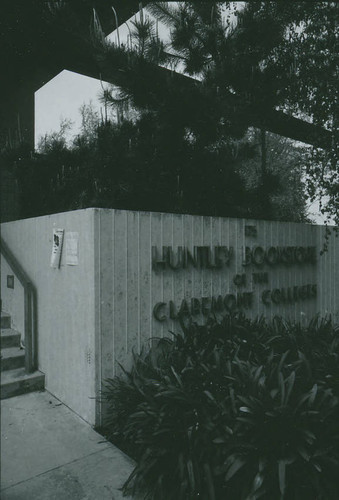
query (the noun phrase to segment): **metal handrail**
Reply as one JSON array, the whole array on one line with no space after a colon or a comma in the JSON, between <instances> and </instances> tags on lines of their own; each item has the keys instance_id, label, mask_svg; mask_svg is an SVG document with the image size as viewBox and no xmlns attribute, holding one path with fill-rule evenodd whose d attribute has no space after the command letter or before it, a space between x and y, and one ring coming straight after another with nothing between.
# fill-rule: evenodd
<instances>
[{"instance_id":1,"label":"metal handrail","mask_svg":"<svg viewBox=\"0 0 339 500\"><path fill-rule=\"evenodd\" d=\"M30 373L37 369L37 297L36 288L27 274L4 240L0 236L0 250L9 265L24 288L24 328L25 350L25 369L27 373Z\"/></svg>"}]
</instances>

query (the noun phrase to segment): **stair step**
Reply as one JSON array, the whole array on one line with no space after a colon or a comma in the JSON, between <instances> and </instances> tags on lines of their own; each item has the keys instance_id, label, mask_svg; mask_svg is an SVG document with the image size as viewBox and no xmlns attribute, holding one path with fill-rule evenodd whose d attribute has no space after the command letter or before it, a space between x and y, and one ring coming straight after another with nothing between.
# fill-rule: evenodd
<instances>
[{"instance_id":1,"label":"stair step","mask_svg":"<svg viewBox=\"0 0 339 500\"><path fill-rule=\"evenodd\" d=\"M19 347L20 346L20 342L21 334L15 330L8 328L4 328L6 329L1 329L1 331L0 344L1 348L15 347Z\"/></svg>"},{"instance_id":2,"label":"stair step","mask_svg":"<svg viewBox=\"0 0 339 500\"><path fill-rule=\"evenodd\" d=\"M45 375L40 371L36 371L30 374L26 374L24 368L15 369L6 371L1 374L1 399L5 399L30 392L44 390L45 379Z\"/></svg>"},{"instance_id":3,"label":"stair step","mask_svg":"<svg viewBox=\"0 0 339 500\"><path fill-rule=\"evenodd\" d=\"M17 347L9 347L1 350L1 372L8 370L19 368L24 366L25 362L25 351Z\"/></svg>"},{"instance_id":4,"label":"stair step","mask_svg":"<svg viewBox=\"0 0 339 500\"><path fill-rule=\"evenodd\" d=\"M1 313L1 328L11 328L11 316L9 314L2 312Z\"/></svg>"}]
</instances>

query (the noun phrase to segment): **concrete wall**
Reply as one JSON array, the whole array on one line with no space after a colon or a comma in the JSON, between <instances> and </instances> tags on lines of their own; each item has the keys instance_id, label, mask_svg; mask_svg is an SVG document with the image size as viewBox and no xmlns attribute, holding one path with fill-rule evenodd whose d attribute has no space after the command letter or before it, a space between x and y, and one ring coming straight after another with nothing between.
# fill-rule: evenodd
<instances>
[{"instance_id":1,"label":"concrete wall","mask_svg":"<svg viewBox=\"0 0 339 500\"><path fill-rule=\"evenodd\" d=\"M170 300L179 309L184 298L190 308L192 297L210 307L212 297L251 293L252 303L244 310L251 318L263 314L269 318L279 314L289 319L306 323L316 312L321 315L332 314L339 323L339 238L330 237L328 252L320 256L324 235L324 227L290 223L115 210L88 209L2 224L3 237L34 282L38 290L39 324L39 367L46 375L46 387L90 423L101 424L102 407L90 397L98 396L104 380L119 372L119 362L128 368L133 349L137 351L153 337L168 335L169 331L180 331L179 322L168 317ZM233 247L233 256L228 264L218 268L195 268L191 265L176 270L152 264L152 247L156 247L160 260L163 246L171 246L174 252L181 246L193 251L194 246L220 246ZM291 247L315 247L316 262L310 262L257 266L253 263L244 267L244 247ZM66 264L64 247L60 269L50 268L53 228L64 228L66 235L70 231L79 232L79 264L73 267ZM8 269L3 261L2 293L3 309L12 314L14 323L21 329L22 321L19 304L22 299L22 291L15 281L15 293L6 287L6 276ZM270 293L274 290L289 290L309 284L310 297L275 304ZM268 281L256 284L254 274L265 273ZM159 317L166 316L164 322L154 317L154 306L161 302ZM235 284L235 275L245 275L246 284ZM206 321L206 316L200 313L193 318L199 322ZM262 297L266 289L269 299L265 302Z\"/></svg>"},{"instance_id":2,"label":"concrete wall","mask_svg":"<svg viewBox=\"0 0 339 500\"><path fill-rule=\"evenodd\" d=\"M95 356L96 351L95 340L96 316L95 311L96 305L94 283L95 266L94 253L94 210L90 209L6 223L1 225L1 235L36 286L38 294L38 355L39 369L46 374L46 388L90 423L95 424L95 399L89 399L96 395ZM65 245L63 249L60 269L50 268L50 262L53 238L53 228L63 228L66 234L70 231L79 232L79 262L77 266L65 265ZM23 293L19 282L15 278L15 287L13 291L6 287L6 273L14 274L8 269L7 264L2 257L2 273L1 285L3 310L12 314L13 326L23 333Z\"/></svg>"},{"instance_id":3,"label":"concrete wall","mask_svg":"<svg viewBox=\"0 0 339 500\"><path fill-rule=\"evenodd\" d=\"M184 298L190 306L191 298L208 298L251 291L254 303L244 311L252 318L262 314L270 318L278 314L292 320L305 323L316 313L323 315L331 313L339 322L339 239L334 237L330 239L329 251L322 257L319 253L324 239L324 227L300 224L208 217L113 210L101 210L97 213L100 238L97 242L100 267L97 286L100 291L100 368L101 379L112 377L117 371L119 362L128 367L133 349L138 350L150 337L167 335L169 331L176 331L180 329L177 321L168 317L170 299L174 301L178 309ZM195 246L233 246L234 256L229 265L218 269L199 269L189 266L185 269L152 269L152 247L172 246L173 250L180 246L191 248ZM271 266L266 263L261 266L243 266L244 257L242 248L247 246L252 247L288 246L315 247L316 263L309 263ZM317 296L288 303L275 304L271 299L266 306L262 300L263 290L286 289L304 285L317 285ZM167 316L165 321L156 320L153 313L154 305L160 302L166 303L159 310ZM266 272L268 276L267 283L255 283L253 273ZM246 274L246 285L236 285L233 280L236 274ZM246 236L245 226L254 226L257 235ZM203 320L203 315L193 317L199 322Z\"/></svg>"},{"instance_id":4,"label":"concrete wall","mask_svg":"<svg viewBox=\"0 0 339 500\"><path fill-rule=\"evenodd\" d=\"M317 271L317 281L319 290L317 304L317 310L322 316L331 314L336 322L339 323L339 232L331 235L328 241L328 251L319 256ZM325 240L325 226L316 226L316 242L319 253L322 248Z\"/></svg>"}]
</instances>

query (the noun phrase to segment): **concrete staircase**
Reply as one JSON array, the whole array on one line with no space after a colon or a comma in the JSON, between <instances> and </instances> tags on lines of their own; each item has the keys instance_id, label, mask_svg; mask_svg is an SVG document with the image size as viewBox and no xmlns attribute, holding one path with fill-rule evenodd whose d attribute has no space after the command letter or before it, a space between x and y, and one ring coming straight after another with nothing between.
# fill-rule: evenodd
<instances>
[{"instance_id":1,"label":"concrete staircase","mask_svg":"<svg viewBox=\"0 0 339 500\"><path fill-rule=\"evenodd\" d=\"M11 316L1 311L1 399L4 399L22 394L39 390L44 390L45 378L44 374L38 371L28 374L25 371L25 352L24 348L20 346L20 341L21 337L20 333L11 328Z\"/></svg>"}]
</instances>

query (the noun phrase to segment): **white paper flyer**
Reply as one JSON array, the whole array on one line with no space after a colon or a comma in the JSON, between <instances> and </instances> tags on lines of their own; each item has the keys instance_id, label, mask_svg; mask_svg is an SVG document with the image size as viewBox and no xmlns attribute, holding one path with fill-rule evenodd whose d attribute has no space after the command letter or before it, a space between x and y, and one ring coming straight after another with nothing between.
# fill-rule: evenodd
<instances>
[{"instance_id":1,"label":"white paper flyer","mask_svg":"<svg viewBox=\"0 0 339 500\"><path fill-rule=\"evenodd\" d=\"M53 229L53 244L51 257L50 266L53 268L59 268L60 266L61 257L63 241L64 229Z\"/></svg>"},{"instance_id":2,"label":"white paper flyer","mask_svg":"<svg viewBox=\"0 0 339 500\"><path fill-rule=\"evenodd\" d=\"M74 266L78 265L79 245L79 233L77 232L66 232L66 236L65 240L66 244L66 264L69 265Z\"/></svg>"}]
</instances>

